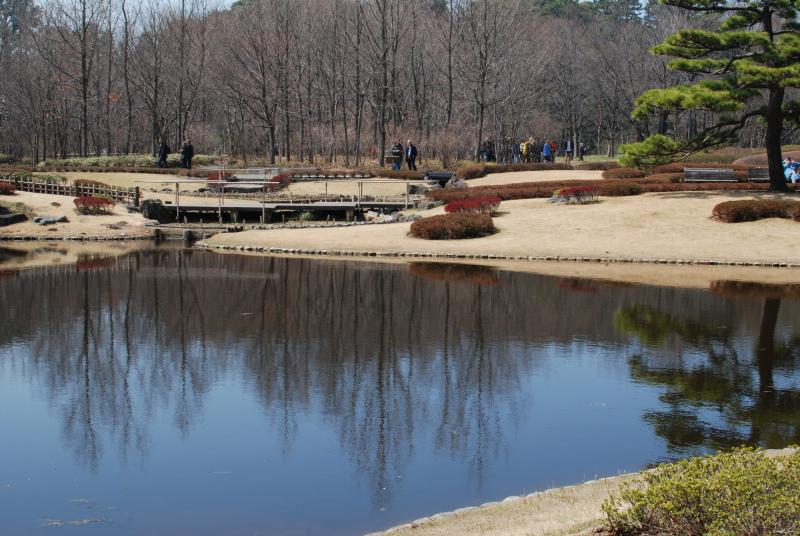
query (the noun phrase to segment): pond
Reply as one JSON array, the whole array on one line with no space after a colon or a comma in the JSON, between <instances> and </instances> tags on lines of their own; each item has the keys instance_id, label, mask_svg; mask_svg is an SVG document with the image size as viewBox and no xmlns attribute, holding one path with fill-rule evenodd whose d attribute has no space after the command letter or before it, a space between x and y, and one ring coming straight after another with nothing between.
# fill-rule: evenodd
<instances>
[{"instance_id":1,"label":"pond","mask_svg":"<svg viewBox=\"0 0 800 536\"><path fill-rule=\"evenodd\" d=\"M84 258L77 265L19 271L0 269L0 431L0 531L4 534L221 534L356 534L380 529L442 511L645 467L654 463L744 443L781 447L800 441L800 337L800 288L719 281L706 290L653 287L497 271L480 265L386 264L226 255L194 250L153 248L114 259Z\"/></svg>"}]
</instances>

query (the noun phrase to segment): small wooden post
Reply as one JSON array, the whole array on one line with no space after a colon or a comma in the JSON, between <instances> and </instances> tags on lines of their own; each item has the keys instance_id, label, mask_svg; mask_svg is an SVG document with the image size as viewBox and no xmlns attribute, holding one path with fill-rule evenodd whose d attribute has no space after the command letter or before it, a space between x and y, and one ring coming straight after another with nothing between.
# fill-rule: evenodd
<instances>
[{"instance_id":1,"label":"small wooden post","mask_svg":"<svg viewBox=\"0 0 800 536\"><path fill-rule=\"evenodd\" d=\"M218 218L219 224L222 224L222 193L223 185L221 184L219 186L220 188L220 192L218 196Z\"/></svg>"},{"instance_id":2,"label":"small wooden post","mask_svg":"<svg viewBox=\"0 0 800 536\"><path fill-rule=\"evenodd\" d=\"M406 182L406 189L405 204L405 208L408 209L409 205L410 186L408 182Z\"/></svg>"},{"instance_id":3,"label":"small wooden post","mask_svg":"<svg viewBox=\"0 0 800 536\"><path fill-rule=\"evenodd\" d=\"M180 223L180 215L179 194L179 184L177 181L175 184L176 190L175 188L175 193L176 215L176 221Z\"/></svg>"}]
</instances>

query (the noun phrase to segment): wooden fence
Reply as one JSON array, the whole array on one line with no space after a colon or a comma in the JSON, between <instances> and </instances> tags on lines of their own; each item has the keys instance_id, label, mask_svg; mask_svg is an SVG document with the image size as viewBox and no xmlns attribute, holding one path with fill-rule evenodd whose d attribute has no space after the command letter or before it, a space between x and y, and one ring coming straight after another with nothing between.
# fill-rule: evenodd
<instances>
[{"instance_id":1,"label":"wooden fence","mask_svg":"<svg viewBox=\"0 0 800 536\"><path fill-rule=\"evenodd\" d=\"M140 198L139 186L131 188L107 185L87 184L77 185L73 183L61 182L35 177L13 177L0 178L13 183L16 190L37 193L75 197L92 196L100 196L107 197L115 201L138 206Z\"/></svg>"}]
</instances>

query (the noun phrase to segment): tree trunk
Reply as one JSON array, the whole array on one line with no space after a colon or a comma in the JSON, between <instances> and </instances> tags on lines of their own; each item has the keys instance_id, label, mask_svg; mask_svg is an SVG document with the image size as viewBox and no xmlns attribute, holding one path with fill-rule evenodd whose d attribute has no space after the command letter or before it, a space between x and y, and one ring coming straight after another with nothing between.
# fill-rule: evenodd
<instances>
[{"instance_id":1,"label":"tree trunk","mask_svg":"<svg viewBox=\"0 0 800 536\"><path fill-rule=\"evenodd\" d=\"M769 90L769 98L766 118L767 125L766 144L770 181L770 191L787 192L788 188L785 181L782 159L781 137L783 128L783 112L782 107L785 89L781 88L774 88Z\"/></svg>"}]
</instances>

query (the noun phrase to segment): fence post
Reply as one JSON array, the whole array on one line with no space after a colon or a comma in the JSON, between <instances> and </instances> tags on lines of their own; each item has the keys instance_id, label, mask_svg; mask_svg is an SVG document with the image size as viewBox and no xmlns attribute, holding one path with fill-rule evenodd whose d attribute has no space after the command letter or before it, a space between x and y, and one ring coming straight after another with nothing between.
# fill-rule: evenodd
<instances>
[{"instance_id":1,"label":"fence post","mask_svg":"<svg viewBox=\"0 0 800 536\"><path fill-rule=\"evenodd\" d=\"M140 205L140 188L141 187L137 186L134 189L134 206L138 208Z\"/></svg>"}]
</instances>

